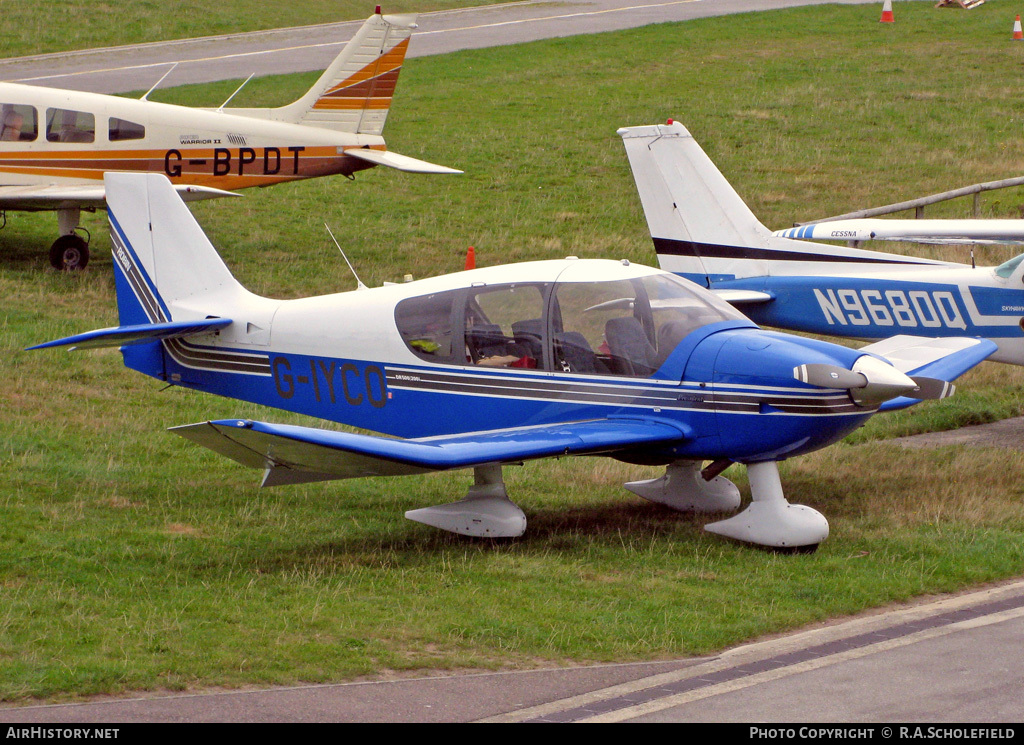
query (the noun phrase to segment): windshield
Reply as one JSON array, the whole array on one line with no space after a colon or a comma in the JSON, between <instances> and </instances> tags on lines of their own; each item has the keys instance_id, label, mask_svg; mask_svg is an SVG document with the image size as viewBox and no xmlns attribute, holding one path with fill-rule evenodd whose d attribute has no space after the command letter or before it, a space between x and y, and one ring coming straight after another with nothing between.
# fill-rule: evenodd
<instances>
[{"instance_id":1,"label":"windshield","mask_svg":"<svg viewBox=\"0 0 1024 745\"><path fill-rule=\"evenodd\" d=\"M1010 277L1024 258L1024 253L1011 259L997 267L995 270L996 275L1005 279Z\"/></svg>"}]
</instances>

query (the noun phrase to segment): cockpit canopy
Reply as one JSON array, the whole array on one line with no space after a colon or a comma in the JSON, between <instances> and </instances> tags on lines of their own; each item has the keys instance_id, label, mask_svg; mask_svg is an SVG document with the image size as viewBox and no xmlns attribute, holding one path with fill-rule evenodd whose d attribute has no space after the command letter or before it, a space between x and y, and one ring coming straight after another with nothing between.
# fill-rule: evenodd
<instances>
[{"instance_id":1,"label":"cockpit canopy","mask_svg":"<svg viewBox=\"0 0 1024 745\"><path fill-rule=\"evenodd\" d=\"M587 374L646 377L653 374L687 334L708 324L744 318L736 309L696 285L667 272L629 273L620 279L595 279L582 267L563 270L555 282L480 284L406 299L396 306L396 324L408 348L420 358L443 364L529 368Z\"/></svg>"}]
</instances>

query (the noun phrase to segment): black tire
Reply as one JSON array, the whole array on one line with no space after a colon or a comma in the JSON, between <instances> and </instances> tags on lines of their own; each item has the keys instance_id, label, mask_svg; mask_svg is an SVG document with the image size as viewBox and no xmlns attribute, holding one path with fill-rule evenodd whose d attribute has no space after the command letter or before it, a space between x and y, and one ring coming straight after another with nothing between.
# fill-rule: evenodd
<instances>
[{"instance_id":1,"label":"black tire","mask_svg":"<svg viewBox=\"0 0 1024 745\"><path fill-rule=\"evenodd\" d=\"M59 237L52 245L50 251L50 263L56 269L68 271L84 269L88 263L89 257L88 243L78 235L70 234Z\"/></svg>"}]
</instances>

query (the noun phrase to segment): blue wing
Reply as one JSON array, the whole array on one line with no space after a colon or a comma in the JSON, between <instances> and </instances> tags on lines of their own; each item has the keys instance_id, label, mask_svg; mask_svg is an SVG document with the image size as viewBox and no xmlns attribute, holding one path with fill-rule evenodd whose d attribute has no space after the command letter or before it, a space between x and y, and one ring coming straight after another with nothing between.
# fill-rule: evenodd
<instances>
[{"instance_id":1,"label":"blue wing","mask_svg":"<svg viewBox=\"0 0 1024 745\"><path fill-rule=\"evenodd\" d=\"M247 466L267 469L263 486L370 476L407 475L561 455L602 453L639 447L682 443L691 437L685 425L641 418L608 418L603 419L409 440L398 439L244 420L221 420L177 427L171 431Z\"/></svg>"}]
</instances>

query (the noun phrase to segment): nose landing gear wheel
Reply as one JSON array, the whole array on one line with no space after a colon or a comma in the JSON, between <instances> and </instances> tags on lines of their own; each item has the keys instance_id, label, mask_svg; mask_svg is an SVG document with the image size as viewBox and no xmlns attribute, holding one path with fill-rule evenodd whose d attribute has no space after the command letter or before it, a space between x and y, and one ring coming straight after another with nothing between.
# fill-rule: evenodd
<instances>
[{"instance_id":1,"label":"nose landing gear wheel","mask_svg":"<svg viewBox=\"0 0 1024 745\"><path fill-rule=\"evenodd\" d=\"M62 235L52 245L50 251L50 262L53 267L60 270L77 270L84 269L89 259L89 251L87 241L76 234Z\"/></svg>"}]
</instances>

